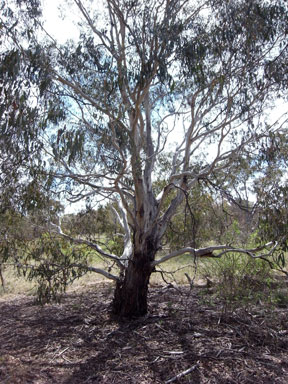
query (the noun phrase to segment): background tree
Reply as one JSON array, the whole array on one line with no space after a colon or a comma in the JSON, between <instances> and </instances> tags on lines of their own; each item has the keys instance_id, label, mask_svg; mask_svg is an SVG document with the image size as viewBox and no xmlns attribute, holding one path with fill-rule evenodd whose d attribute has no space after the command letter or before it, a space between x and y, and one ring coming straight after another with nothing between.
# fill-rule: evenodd
<instances>
[{"instance_id":1,"label":"background tree","mask_svg":"<svg viewBox=\"0 0 288 384\"><path fill-rule=\"evenodd\" d=\"M262 164L261 171L259 171L254 181L254 191L257 196L258 226L257 234L259 243L264 241L268 238L273 240L279 244L278 248L273 257L271 264L278 270L287 274L286 266L287 262L286 254L287 250L287 178L286 174L287 164L287 137L281 132L276 134L271 134L264 142L261 149L259 162Z\"/></svg>"},{"instance_id":2,"label":"background tree","mask_svg":"<svg viewBox=\"0 0 288 384\"><path fill-rule=\"evenodd\" d=\"M150 275L158 264L187 252L196 257L221 255L236 249L229 244L211 246L204 248L184 247L157 259L163 238L180 206L203 182L226 188L222 175L232 173L236 163L249 154L250 158L258 154L257 145L271 133L284 128L284 120L264 121L275 97L280 95L287 82L285 67L287 60L287 6L286 2L226 1L209 0L200 2L185 0L146 1L106 0L98 11L83 0L74 0L73 4L80 16L80 41L71 41L62 46L50 39L32 42L40 73L37 84L46 91L42 107L45 117L53 124L40 141L50 166L46 166L47 178L55 180L52 189L73 203L85 198L89 205L96 206L103 199L113 202L113 210L123 231L123 253L114 254L93 241L63 232L60 225L52 225L53 231L63 239L91 248L118 266L118 275L102 270L96 271L116 281L113 311L120 316L139 316L147 313L147 292ZM171 152L171 161L167 164L165 181L160 191L154 184L162 153ZM31 63L29 52L21 42L21 58ZM15 31L4 25L5 31L15 45ZM252 255L263 248L248 251Z\"/></svg>"},{"instance_id":3,"label":"background tree","mask_svg":"<svg viewBox=\"0 0 288 384\"><path fill-rule=\"evenodd\" d=\"M47 180L42 171L45 166L42 156L43 142L42 136L49 123L57 121L57 112L50 96L48 100L45 88L47 83L47 72L45 68L45 60L41 61L39 57L39 49L34 35L37 29L38 19L41 15L40 3L36 1L27 2L21 1L2 1L0 7L0 154L0 272L2 263L13 262L18 265L19 255L23 255L23 251L26 246L26 242L33 239L43 232L43 224L47 225L47 217L55 218L55 203L54 208L48 191L51 180ZM46 210L44 223L40 218L42 210Z\"/></svg>"}]
</instances>

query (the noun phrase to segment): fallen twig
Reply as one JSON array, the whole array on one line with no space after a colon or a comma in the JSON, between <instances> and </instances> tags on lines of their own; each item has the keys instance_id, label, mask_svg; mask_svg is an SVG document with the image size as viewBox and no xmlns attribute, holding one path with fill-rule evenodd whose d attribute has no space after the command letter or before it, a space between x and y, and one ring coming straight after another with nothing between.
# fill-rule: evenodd
<instances>
[{"instance_id":1,"label":"fallen twig","mask_svg":"<svg viewBox=\"0 0 288 384\"><path fill-rule=\"evenodd\" d=\"M70 348L68 347L65 348L57 354L57 352L58 352L60 348L58 350L54 355L50 361L51 362L52 362L56 359L54 358L58 358L65 352ZM61 357L64 358L64 356Z\"/></svg>"},{"instance_id":2,"label":"fallen twig","mask_svg":"<svg viewBox=\"0 0 288 384\"><path fill-rule=\"evenodd\" d=\"M188 374L195 370L198 366L198 364L196 364L194 365L188 369L182 372L165 382L165 384L169 384Z\"/></svg>"}]
</instances>

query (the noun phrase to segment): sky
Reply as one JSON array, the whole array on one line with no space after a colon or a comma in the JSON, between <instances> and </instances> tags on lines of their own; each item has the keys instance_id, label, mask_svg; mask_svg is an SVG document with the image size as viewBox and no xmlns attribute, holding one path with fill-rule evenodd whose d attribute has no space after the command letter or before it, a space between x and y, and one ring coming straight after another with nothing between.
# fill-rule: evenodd
<instances>
[{"instance_id":1,"label":"sky","mask_svg":"<svg viewBox=\"0 0 288 384\"><path fill-rule=\"evenodd\" d=\"M55 0L42 0L43 4L43 14L45 22L44 26L47 32L61 44L65 43L69 39L77 39L79 35L79 32L76 25L75 26L71 18L65 18L61 17L62 10L61 9L61 3L63 7L63 1ZM72 6L68 9L74 13L75 13L75 7Z\"/></svg>"}]
</instances>

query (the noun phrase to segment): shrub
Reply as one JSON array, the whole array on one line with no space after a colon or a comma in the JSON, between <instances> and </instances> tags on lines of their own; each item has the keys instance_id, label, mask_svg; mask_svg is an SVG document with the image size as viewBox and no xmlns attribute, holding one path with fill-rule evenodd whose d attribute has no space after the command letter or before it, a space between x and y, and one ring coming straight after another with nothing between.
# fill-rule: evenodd
<instances>
[{"instance_id":1,"label":"shrub","mask_svg":"<svg viewBox=\"0 0 288 384\"><path fill-rule=\"evenodd\" d=\"M265 295L265 288L268 288L271 280L271 270L268 263L260 259L253 259L247 255L230 254L219 259L205 262L201 272L202 276L216 283L216 293L227 305L231 305L236 302L242 301L259 300Z\"/></svg>"}]
</instances>

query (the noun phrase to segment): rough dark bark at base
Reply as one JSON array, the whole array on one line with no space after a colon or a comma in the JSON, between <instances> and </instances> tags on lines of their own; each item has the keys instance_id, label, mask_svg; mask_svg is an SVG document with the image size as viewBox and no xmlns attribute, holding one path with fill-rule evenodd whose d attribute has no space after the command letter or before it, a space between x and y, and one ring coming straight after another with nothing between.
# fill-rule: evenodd
<instances>
[{"instance_id":1,"label":"rough dark bark at base","mask_svg":"<svg viewBox=\"0 0 288 384\"><path fill-rule=\"evenodd\" d=\"M116 285L112 307L113 314L123 318L128 318L139 317L145 315L148 309L147 300L149 279L151 274L151 269L147 265L130 261L130 262L123 280L116 283Z\"/></svg>"}]
</instances>

